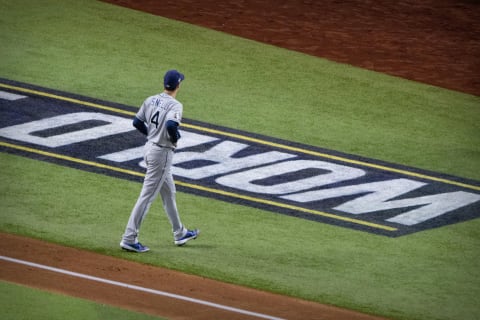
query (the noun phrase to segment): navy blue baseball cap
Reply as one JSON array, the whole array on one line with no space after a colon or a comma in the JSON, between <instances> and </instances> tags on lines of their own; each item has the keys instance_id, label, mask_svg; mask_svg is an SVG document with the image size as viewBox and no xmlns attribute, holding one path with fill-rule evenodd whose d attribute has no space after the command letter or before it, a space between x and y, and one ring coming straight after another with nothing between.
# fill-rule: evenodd
<instances>
[{"instance_id":1,"label":"navy blue baseball cap","mask_svg":"<svg viewBox=\"0 0 480 320\"><path fill-rule=\"evenodd\" d=\"M180 83L180 82L184 80L184 75L176 70L170 70L168 71L167 71L164 77L164 88L171 91L175 90Z\"/></svg>"}]
</instances>

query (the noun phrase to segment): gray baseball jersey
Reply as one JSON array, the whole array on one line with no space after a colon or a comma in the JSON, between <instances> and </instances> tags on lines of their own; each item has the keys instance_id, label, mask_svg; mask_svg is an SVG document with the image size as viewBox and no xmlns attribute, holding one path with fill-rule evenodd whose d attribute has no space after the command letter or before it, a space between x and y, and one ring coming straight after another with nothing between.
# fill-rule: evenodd
<instances>
[{"instance_id":1,"label":"gray baseball jersey","mask_svg":"<svg viewBox=\"0 0 480 320\"><path fill-rule=\"evenodd\" d=\"M137 114L136 117L146 123L148 127L148 131L147 140L161 146L174 148L176 147L170 140L165 124L169 120L173 120L180 124L182 119L183 105L176 99L165 93L161 93L150 97L145 100Z\"/></svg>"}]
</instances>

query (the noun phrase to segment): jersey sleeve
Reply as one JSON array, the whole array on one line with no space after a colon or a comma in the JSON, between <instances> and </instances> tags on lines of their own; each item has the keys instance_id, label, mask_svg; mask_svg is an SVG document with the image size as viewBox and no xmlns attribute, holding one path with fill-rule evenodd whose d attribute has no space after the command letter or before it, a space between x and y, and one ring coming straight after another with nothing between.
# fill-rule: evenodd
<instances>
[{"instance_id":1,"label":"jersey sleeve","mask_svg":"<svg viewBox=\"0 0 480 320\"><path fill-rule=\"evenodd\" d=\"M148 122L145 120L147 120L146 113L147 107L146 107L149 103L150 98L147 98L143 103L136 115L137 116L135 117L144 122Z\"/></svg>"},{"instance_id":2,"label":"jersey sleeve","mask_svg":"<svg viewBox=\"0 0 480 320\"><path fill-rule=\"evenodd\" d=\"M171 109L168 113L166 117L165 121L167 121L171 120L176 122L179 124L180 124L182 120L183 106L181 103L176 103Z\"/></svg>"}]
</instances>

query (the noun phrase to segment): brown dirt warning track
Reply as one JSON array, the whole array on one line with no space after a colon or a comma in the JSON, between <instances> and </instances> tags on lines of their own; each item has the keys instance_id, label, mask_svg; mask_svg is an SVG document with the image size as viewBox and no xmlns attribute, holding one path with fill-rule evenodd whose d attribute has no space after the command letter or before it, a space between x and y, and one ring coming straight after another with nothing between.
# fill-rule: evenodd
<instances>
[{"instance_id":1,"label":"brown dirt warning track","mask_svg":"<svg viewBox=\"0 0 480 320\"><path fill-rule=\"evenodd\" d=\"M0 279L29 286L69 295L171 319L284 319L371 320L380 318L334 307L229 284L156 267L141 264L85 251L9 234L0 233L1 246L0 251L1 256L15 259L20 261L7 261L0 258ZM176 295L175 297L159 295L158 292ZM76 274L65 274L66 271ZM197 299L194 301L185 301L190 299Z\"/></svg>"},{"instance_id":2,"label":"brown dirt warning track","mask_svg":"<svg viewBox=\"0 0 480 320\"><path fill-rule=\"evenodd\" d=\"M108 0L108 2L225 32L312 55L446 88L480 96L480 7L475 1L440 1L432 0L390 1L386 0L344 1L283 0L277 1L238 0L212 1L176 0L159 1L137 0ZM382 319L376 317L338 308L223 283L199 277L145 265L0 232L1 255L20 261L0 260L0 279L48 290L172 319L256 319L260 318L311 319ZM24 265L21 261L37 264Z\"/></svg>"}]
</instances>

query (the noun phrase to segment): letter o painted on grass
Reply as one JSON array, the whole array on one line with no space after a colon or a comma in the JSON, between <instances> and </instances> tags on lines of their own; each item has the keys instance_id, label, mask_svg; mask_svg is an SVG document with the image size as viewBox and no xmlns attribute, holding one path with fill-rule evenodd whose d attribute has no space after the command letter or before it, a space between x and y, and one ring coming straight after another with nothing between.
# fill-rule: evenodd
<instances>
[{"instance_id":1,"label":"letter o painted on grass","mask_svg":"<svg viewBox=\"0 0 480 320\"><path fill-rule=\"evenodd\" d=\"M223 176L216 179L216 183L229 187L256 193L269 194L283 194L297 192L321 186L357 178L365 175L365 171L360 169L350 167L322 161L308 160L292 160L269 165ZM290 173L290 178L288 182L282 182L282 179L278 179L279 183L275 184L264 185L254 182L278 176L286 175ZM303 177L299 174L298 179L291 179L298 171L316 169L323 171L327 171L314 176L307 177Z\"/></svg>"}]
</instances>

